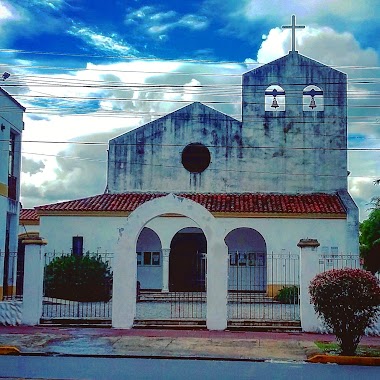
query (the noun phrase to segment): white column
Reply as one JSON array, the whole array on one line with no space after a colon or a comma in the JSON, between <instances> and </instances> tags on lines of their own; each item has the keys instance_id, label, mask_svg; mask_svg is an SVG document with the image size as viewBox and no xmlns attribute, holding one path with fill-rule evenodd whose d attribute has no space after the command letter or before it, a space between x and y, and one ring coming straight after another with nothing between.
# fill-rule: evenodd
<instances>
[{"instance_id":1,"label":"white column","mask_svg":"<svg viewBox=\"0 0 380 380\"><path fill-rule=\"evenodd\" d=\"M136 315L136 296L137 274L136 247L136 235L133 230L130 234L131 239L122 239L117 243L114 259L113 284L112 311L112 327L123 329L130 329L133 327L134 319Z\"/></svg>"},{"instance_id":2,"label":"white column","mask_svg":"<svg viewBox=\"0 0 380 380\"><path fill-rule=\"evenodd\" d=\"M42 315L43 285L44 256L42 247L48 243L39 237L38 239L28 240L24 240L25 248L24 280L23 289L23 301L22 324L29 325L36 325L40 323L40 319Z\"/></svg>"},{"instance_id":3,"label":"white column","mask_svg":"<svg viewBox=\"0 0 380 380\"><path fill-rule=\"evenodd\" d=\"M317 248L320 246L319 242L315 239L301 239L297 245L300 249L300 315L302 331L309 332L317 332L321 326L321 322L318 318L310 301L309 286L311 281L319 272L319 257Z\"/></svg>"},{"instance_id":4,"label":"white column","mask_svg":"<svg viewBox=\"0 0 380 380\"><path fill-rule=\"evenodd\" d=\"M227 302L228 280L228 250L222 238L218 239L208 247L207 258L207 314L206 325L209 330L225 330L227 327Z\"/></svg>"},{"instance_id":5,"label":"white column","mask_svg":"<svg viewBox=\"0 0 380 380\"><path fill-rule=\"evenodd\" d=\"M162 282L163 280L162 287L162 292L165 293L169 292L169 262L170 248L165 248L161 250L162 252Z\"/></svg>"}]
</instances>

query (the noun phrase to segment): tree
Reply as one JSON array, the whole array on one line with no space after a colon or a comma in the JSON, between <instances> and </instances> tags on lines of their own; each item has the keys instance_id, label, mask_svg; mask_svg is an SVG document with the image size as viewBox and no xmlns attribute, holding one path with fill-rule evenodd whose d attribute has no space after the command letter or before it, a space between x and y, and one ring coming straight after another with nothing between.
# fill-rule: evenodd
<instances>
[{"instance_id":1,"label":"tree","mask_svg":"<svg viewBox=\"0 0 380 380\"><path fill-rule=\"evenodd\" d=\"M101 256L91 256L87 254L83 256L69 255L55 258L45 267L44 294L47 297L59 298L63 299L87 302L94 301L109 301L111 296L112 274L107 262L102 261Z\"/></svg>"},{"instance_id":2,"label":"tree","mask_svg":"<svg viewBox=\"0 0 380 380\"><path fill-rule=\"evenodd\" d=\"M341 354L346 355L354 355L361 338L364 334L367 327L371 327L375 322L380 311L380 281L368 271L360 269L347 269L330 270L319 274L310 282L309 290L311 301L317 314L322 318L325 325L332 330L336 337L341 349Z\"/></svg>"},{"instance_id":3,"label":"tree","mask_svg":"<svg viewBox=\"0 0 380 380\"><path fill-rule=\"evenodd\" d=\"M375 208L370 212L368 219L362 222L360 226L360 233L359 237L360 249L360 254L364 261L364 268L372 272L373 274L380 271L380 208Z\"/></svg>"}]
</instances>

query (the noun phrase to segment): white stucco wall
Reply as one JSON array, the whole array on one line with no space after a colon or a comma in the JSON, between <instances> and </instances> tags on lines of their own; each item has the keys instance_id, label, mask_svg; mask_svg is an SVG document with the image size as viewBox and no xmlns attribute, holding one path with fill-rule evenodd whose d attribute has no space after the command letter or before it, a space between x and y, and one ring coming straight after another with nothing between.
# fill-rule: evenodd
<instances>
[{"instance_id":1,"label":"white stucco wall","mask_svg":"<svg viewBox=\"0 0 380 380\"><path fill-rule=\"evenodd\" d=\"M224 236L234 229L244 227L255 229L262 235L265 240L268 252L280 253L284 250L294 253L298 250L296 246L300 239L312 236L319 239L320 245L330 247L337 246L340 253L350 254L358 254L357 250L348 253L346 239L346 221L342 219L310 219L276 218L216 218L216 222L219 228L223 230ZM72 236L84 236L84 251L114 252L118 237L124 226L127 217L102 217L54 216L41 216L40 229L40 236L48 240L47 251L60 251L71 252ZM161 241L162 248L169 248L173 236L182 229L188 227L197 227L195 223L186 217L159 217L150 221L146 226L150 228L157 233Z\"/></svg>"},{"instance_id":2,"label":"white stucco wall","mask_svg":"<svg viewBox=\"0 0 380 380\"><path fill-rule=\"evenodd\" d=\"M297 242L301 239L311 237L317 238L320 243L321 247L327 247L329 251L334 247L338 247L339 253L348 254L358 254L358 251L347 250L346 233L346 220L340 219L304 219L282 218L216 218L215 222L224 238L235 229L244 227L256 230L264 238L267 254L280 254L287 253L298 254ZM117 242L124 230L127 217L103 217L51 216L41 216L40 229L40 235L49 242L44 251L49 252L53 251L71 253L72 236L83 236L84 242L84 252L115 252ZM170 248L171 241L176 233L187 227L198 227L191 219L183 217L156 217L145 226L153 230L152 235L157 234L158 241L148 241L144 247L140 242L137 251L143 250L152 251ZM161 254L159 266L141 266L137 268L138 278L143 289L161 289L163 285L163 258ZM282 262L278 261L278 268L271 269L269 260L267 262L267 273L266 280L268 284L284 283ZM230 270L230 288L233 288L233 274ZM294 278L292 273L284 272L285 277ZM259 251L263 249L261 241L260 246L256 247ZM263 282L265 274L260 273ZM276 274L277 280L273 278L272 273Z\"/></svg>"}]
</instances>

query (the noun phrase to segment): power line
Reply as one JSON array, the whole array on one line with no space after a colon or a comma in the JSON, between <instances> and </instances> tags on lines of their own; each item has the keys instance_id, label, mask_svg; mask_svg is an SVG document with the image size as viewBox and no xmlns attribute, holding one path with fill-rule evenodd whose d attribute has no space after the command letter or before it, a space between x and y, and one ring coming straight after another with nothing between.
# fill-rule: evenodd
<instances>
[{"instance_id":1,"label":"power line","mask_svg":"<svg viewBox=\"0 0 380 380\"><path fill-rule=\"evenodd\" d=\"M323 177L346 178L371 178L376 179L380 176L352 176L332 174L301 173L277 172L246 170L227 169L219 168L214 168L207 168L208 171L229 172L243 173L260 174L280 175L295 176L302 176ZM50 154L27 152L23 152L24 154L41 156L54 157L77 160L82 161L90 161L104 163L111 162L115 161L110 161L88 158L84 158L72 156L50 155ZM153 164L149 163L133 162L128 162L129 165L147 166L154 167L161 167L177 169L183 169L183 166L175 165Z\"/></svg>"},{"instance_id":2,"label":"power line","mask_svg":"<svg viewBox=\"0 0 380 380\"><path fill-rule=\"evenodd\" d=\"M81 100L99 100L122 101L145 102L154 102L177 103L189 103L189 100L177 99L159 99L143 98L123 97L115 98L111 97L89 96L84 97L82 96L66 96L62 95L60 96L55 96L54 99ZM241 101L227 101L209 100L204 103L211 104L241 105ZM25 98L42 99L50 99L50 96L42 95L32 95L18 94L17 97ZM350 105L351 108L380 108L380 104L375 104L373 105ZM252 105L263 104L262 102L245 102L246 105ZM325 104L324 108L332 107L336 107L336 104ZM295 103L291 104L285 103L285 106L292 106L299 105ZM280 111L271 111L274 112L282 112Z\"/></svg>"},{"instance_id":3,"label":"power line","mask_svg":"<svg viewBox=\"0 0 380 380\"><path fill-rule=\"evenodd\" d=\"M270 150L295 151L337 151L360 152L379 152L380 148L344 148L309 147L289 147L284 145L274 146L258 146L224 145L212 145L204 144L205 147L215 149L225 148L228 149L244 149L242 150L251 149L257 150L260 149ZM132 143L117 143L115 144L110 144L110 148L113 147L128 146L137 147L150 146L173 147L185 148L188 144L160 144L148 143L144 144ZM76 142L78 143L64 142L55 142L53 143L59 144L86 145L106 145L107 143L98 143L96 142L92 143L90 142L84 143ZM30 141L30 143L45 143L49 144L53 142L36 141Z\"/></svg>"},{"instance_id":4,"label":"power line","mask_svg":"<svg viewBox=\"0 0 380 380\"><path fill-rule=\"evenodd\" d=\"M64 56L67 57L75 57L96 58L119 59L137 61L146 61L173 62L194 63L215 64L233 64L256 65L267 65L271 63L260 62L238 61L231 61L233 60L225 61L206 60L196 59L159 59L155 57L138 57L134 55L124 55L120 54L116 55L96 54L76 54L64 52L40 51L31 51L19 49L0 49L0 52L5 53L12 53L38 55L50 55L60 57ZM348 65L329 65L330 67L337 68L350 68L359 69L372 68L376 69L380 68L379 66L370 66Z\"/></svg>"}]
</instances>

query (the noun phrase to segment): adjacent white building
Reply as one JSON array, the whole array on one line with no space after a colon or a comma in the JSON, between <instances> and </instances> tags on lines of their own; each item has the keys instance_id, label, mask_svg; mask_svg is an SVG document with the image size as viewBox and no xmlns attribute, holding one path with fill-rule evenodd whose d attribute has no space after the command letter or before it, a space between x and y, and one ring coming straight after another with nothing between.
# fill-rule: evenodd
<instances>
[{"instance_id":1,"label":"adjacent white building","mask_svg":"<svg viewBox=\"0 0 380 380\"><path fill-rule=\"evenodd\" d=\"M20 192L21 143L21 137L23 129L23 114L26 109L4 90L0 87L0 300L4 296L10 296L14 294L16 282L16 267L18 239L18 230L20 203L19 204Z\"/></svg>"}]
</instances>

